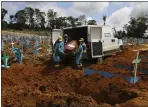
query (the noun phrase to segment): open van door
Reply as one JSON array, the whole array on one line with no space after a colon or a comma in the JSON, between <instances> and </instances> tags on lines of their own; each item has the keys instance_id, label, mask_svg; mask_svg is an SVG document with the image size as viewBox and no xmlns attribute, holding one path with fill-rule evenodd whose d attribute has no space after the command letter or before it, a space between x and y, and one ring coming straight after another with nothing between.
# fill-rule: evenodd
<instances>
[{"instance_id":1,"label":"open van door","mask_svg":"<svg viewBox=\"0 0 148 107\"><path fill-rule=\"evenodd\" d=\"M102 28L100 27L95 26L91 26L90 30L91 42L91 50L92 58L98 58L103 56L103 48L101 38L102 40Z\"/></svg>"},{"instance_id":2,"label":"open van door","mask_svg":"<svg viewBox=\"0 0 148 107\"><path fill-rule=\"evenodd\" d=\"M58 29L53 29L52 34L52 43L54 47L54 44L58 38L58 36L62 36L62 30Z\"/></svg>"}]
</instances>

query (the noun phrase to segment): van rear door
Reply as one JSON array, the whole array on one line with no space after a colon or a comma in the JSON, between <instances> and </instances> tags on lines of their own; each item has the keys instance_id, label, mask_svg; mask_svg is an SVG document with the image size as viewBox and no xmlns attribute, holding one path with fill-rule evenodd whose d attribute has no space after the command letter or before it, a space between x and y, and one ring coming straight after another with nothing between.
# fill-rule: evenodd
<instances>
[{"instance_id":1,"label":"van rear door","mask_svg":"<svg viewBox=\"0 0 148 107\"><path fill-rule=\"evenodd\" d=\"M52 42L53 46L54 44L58 38L58 36L62 36L62 30L58 29L53 29L52 34Z\"/></svg>"},{"instance_id":2,"label":"van rear door","mask_svg":"<svg viewBox=\"0 0 148 107\"><path fill-rule=\"evenodd\" d=\"M91 26L90 30L91 42L91 52L92 58L96 58L104 56L103 55L103 51L101 39L102 37L102 28L100 27L95 26Z\"/></svg>"}]
</instances>

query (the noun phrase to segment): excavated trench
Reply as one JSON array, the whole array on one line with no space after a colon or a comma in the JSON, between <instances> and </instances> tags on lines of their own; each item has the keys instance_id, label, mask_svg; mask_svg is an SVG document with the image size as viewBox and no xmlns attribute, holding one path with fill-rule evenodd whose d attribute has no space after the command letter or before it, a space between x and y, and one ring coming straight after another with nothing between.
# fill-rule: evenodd
<instances>
[{"instance_id":1,"label":"excavated trench","mask_svg":"<svg viewBox=\"0 0 148 107\"><path fill-rule=\"evenodd\" d=\"M116 69L112 66L114 61L111 57L104 65L96 65L98 64L91 65L92 68L97 69L103 71L98 74L84 75L84 72L75 70L69 67L66 67L61 70L57 72L53 70L49 67L52 63L45 58L43 60L39 59L36 61L32 60L26 61L21 65L17 64L13 64L9 69L2 69L2 103L3 107L13 107L12 104L18 107L23 105L27 107L64 107L69 105L73 105L70 107L85 107L89 106L94 107L100 106L102 103L106 103L112 105L125 103L126 102L137 97L138 97L137 93L129 90L130 83L125 79L121 76L115 75L116 71L120 70L118 73L120 74L127 71L120 69ZM135 87L136 88L148 89L148 78L146 74L145 76L141 76L141 81L139 81ZM102 72L105 71L109 71L113 73L113 74ZM116 62L118 63L118 59Z\"/></svg>"},{"instance_id":2,"label":"excavated trench","mask_svg":"<svg viewBox=\"0 0 148 107\"><path fill-rule=\"evenodd\" d=\"M127 101L137 97L137 93L125 91L126 90L119 89L113 86L113 87L108 88L100 91L98 98L95 100L100 99L96 102L101 103L107 103L111 105L113 105L123 103Z\"/></svg>"},{"instance_id":3,"label":"excavated trench","mask_svg":"<svg viewBox=\"0 0 148 107\"><path fill-rule=\"evenodd\" d=\"M116 104L125 103L125 102L134 98L138 97L137 93L128 91L129 90L125 90L121 88L118 88L115 84L111 83L108 84L107 87L103 88L97 92L92 90L91 92L89 88L88 90L88 87L85 87L81 88L81 85L78 83L81 82L77 79L74 80L70 82L72 83L70 84L73 90L73 92L86 96L91 96L98 104L105 103L112 105L112 106ZM95 84L91 84L94 85L95 87Z\"/></svg>"},{"instance_id":4,"label":"excavated trench","mask_svg":"<svg viewBox=\"0 0 148 107\"><path fill-rule=\"evenodd\" d=\"M89 86L83 87L82 86L80 80L81 79L76 78L74 79L72 79L69 83L70 87L72 88L72 92L76 93L74 94L79 94L83 96L90 97L96 101L98 105L100 104L107 103L105 104L110 104L112 106L116 104L118 104L125 103L125 102L134 98L138 97L137 93L128 91L129 90L125 90L121 88L116 87L116 85L111 83L109 83L107 87L103 88L100 91L98 88L98 91L93 90L89 89ZM36 107L61 107L61 105L57 103L54 103L50 101L44 102L45 101L41 102L37 102L36 104ZM65 98L66 102L65 106L67 105L71 105L71 103L72 103L74 99L69 96ZM94 84L93 84L91 85L96 85ZM67 93L66 91L65 93Z\"/></svg>"}]
</instances>

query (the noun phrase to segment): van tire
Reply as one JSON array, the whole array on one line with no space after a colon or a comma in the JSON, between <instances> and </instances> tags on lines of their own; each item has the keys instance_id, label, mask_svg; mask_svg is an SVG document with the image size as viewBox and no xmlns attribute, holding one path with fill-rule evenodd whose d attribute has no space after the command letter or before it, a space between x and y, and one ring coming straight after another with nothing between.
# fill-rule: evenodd
<instances>
[{"instance_id":1,"label":"van tire","mask_svg":"<svg viewBox=\"0 0 148 107\"><path fill-rule=\"evenodd\" d=\"M121 46L119 48L121 52L123 50L123 46Z\"/></svg>"},{"instance_id":2,"label":"van tire","mask_svg":"<svg viewBox=\"0 0 148 107\"><path fill-rule=\"evenodd\" d=\"M94 64L98 63L98 58L92 58L92 63Z\"/></svg>"},{"instance_id":3,"label":"van tire","mask_svg":"<svg viewBox=\"0 0 148 107\"><path fill-rule=\"evenodd\" d=\"M92 59L92 63L95 64L99 62L101 65L103 62L103 57L99 58L94 58Z\"/></svg>"}]
</instances>

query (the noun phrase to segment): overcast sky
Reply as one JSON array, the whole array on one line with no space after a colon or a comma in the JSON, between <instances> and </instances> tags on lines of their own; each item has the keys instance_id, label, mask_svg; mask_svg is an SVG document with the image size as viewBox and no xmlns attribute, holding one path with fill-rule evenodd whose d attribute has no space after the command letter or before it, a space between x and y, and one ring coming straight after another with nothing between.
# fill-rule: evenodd
<instances>
[{"instance_id":1,"label":"overcast sky","mask_svg":"<svg viewBox=\"0 0 148 107\"><path fill-rule=\"evenodd\" d=\"M106 24L109 25L115 26L117 30L122 29L123 25L124 25L129 22L130 17L134 16L135 17L142 15L148 15L148 2L22 2L18 1L20 2L2 2L2 7L8 10L8 14L5 16L5 20L8 20L10 15L14 15L17 11L23 9L27 6L34 8L38 8L42 11L47 12L49 8L50 9L54 9L58 14L58 16L72 16L76 17L85 14L87 18L88 19L93 19L97 21L97 24L103 24L102 17L103 15L107 15L107 20Z\"/></svg>"}]
</instances>

